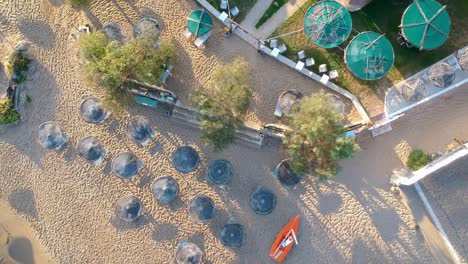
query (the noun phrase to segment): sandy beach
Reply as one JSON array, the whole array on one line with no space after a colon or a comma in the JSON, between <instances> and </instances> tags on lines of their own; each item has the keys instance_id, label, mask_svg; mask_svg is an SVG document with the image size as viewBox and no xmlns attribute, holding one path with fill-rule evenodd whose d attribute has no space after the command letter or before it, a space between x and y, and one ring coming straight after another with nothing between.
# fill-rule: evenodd
<instances>
[{"instance_id":1,"label":"sandy beach","mask_svg":"<svg viewBox=\"0 0 468 264\"><path fill-rule=\"evenodd\" d=\"M258 56L257 51L235 37L225 39L220 24L215 22L214 33L203 51L197 49L182 36L187 13L199 7L193 1L179 0L116 1L95 0L89 10L77 11L63 4L63 0L37 0L25 1L7 0L0 3L0 57L4 59L18 42L26 42L34 63L24 90L33 100L22 109L24 119L16 126L0 131L0 198L6 201L22 219L28 222L44 251L50 256L46 263L173 263L175 248L183 237L195 243L205 252L206 263L236 263L243 264L272 263L267 254L277 232L295 215L301 215L300 246L295 247L285 263L434 263L420 233L412 229L412 217L389 188L389 179L392 169L403 166L393 150L404 138L413 145L430 145L432 150L441 148L450 141L448 130L435 131L439 137L433 142L413 132L423 130L428 134L433 121L417 108L415 120L405 119L394 128L400 132L362 141L362 150L355 158L342 163L343 172L325 184L309 177L295 190L285 190L270 173L283 157L275 145L259 149L235 144L220 153L213 153L199 141L199 132L146 107L134 106L123 116L112 116L99 126L82 122L78 111L80 102L90 96L99 97L103 94L99 88L84 84L81 77L82 60L75 41L69 34L76 31L73 27L88 23L98 28L110 21L118 22L129 39L132 24L142 17L153 17L161 23L163 36L171 37L180 55L167 87L172 90L186 103L193 88L208 81L214 66L240 56L245 57L252 68L255 96L248 115L248 121L253 125L275 121L273 114L277 97L283 90L295 88L307 94L318 91L324 87L269 59ZM60 152L46 152L35 141L35 129L44 121L56 121L69 137L69 144ZM122 151L131 151L144 161L144 168L134 181L121 181L110 173L110 160ZM148 146L138 147L126 137L125 132L130 115L145 115L160 133ZM146 214L135 224L124 224L114 216L114 205L119 198L132 193L142 200ZM181 189L179 198L169 207L155 202L150 190L151 182L161 175L170 175L178 181ZM76 145L84 136L95 136L101 140L108 153L106 161L98 167L86 163L77 156ZM187 214L187 203L198 194L204 194L212 198L216 206L216 217L209 224L195 224ZM233 164L234 176L226 191L207 183L205 175L207 164L218 158L228 159ZM220 230L229 217L235 217L247 230L246 244L237 251L223 247L219 239ZM272 189L277 195L277 206L269 216L256 215L249 206L248 198L252 190L259 185ZM171 162L175 148L188 144L199 151L201 163L195 172L183 175L174 169ZM447 129L453 128L463 135L467 124L459 116ZM464 106L468 92L457 98L457 111L466 113ZM435 124L442 128L443 108ZM5 86L6 78L3 68L0 74L1 85ZM352 109L347 118L353 120L360 118Z\"/></svg>"}]
</instances>

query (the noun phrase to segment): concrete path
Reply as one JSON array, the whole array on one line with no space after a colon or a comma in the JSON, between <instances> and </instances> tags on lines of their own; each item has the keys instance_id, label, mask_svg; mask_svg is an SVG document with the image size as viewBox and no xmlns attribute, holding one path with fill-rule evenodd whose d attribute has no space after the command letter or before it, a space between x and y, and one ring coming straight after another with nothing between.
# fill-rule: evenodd
<instances>
[{"instance_id":1,"label":"concrete path","mask_svg":"<svg viewBox=\"0 0 468 264\"><path fill-rule=\"evenodd\" d=\"M280 8L275 14L258 29L255 28L255 25L266 10L272 2L272 0L259 0L255 6L251 10L241 24L241 26L256 36L262 39L265 39L269 36L280 26L304 4L306 3L306 0L291 0Z\"/></svg>"}]
</instances>

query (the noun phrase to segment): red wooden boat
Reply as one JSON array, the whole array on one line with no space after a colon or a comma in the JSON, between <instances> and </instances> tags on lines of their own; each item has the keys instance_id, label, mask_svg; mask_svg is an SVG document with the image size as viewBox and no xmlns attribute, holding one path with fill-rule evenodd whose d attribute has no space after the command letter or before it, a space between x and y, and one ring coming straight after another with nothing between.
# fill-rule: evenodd
<instances>
[{"instance_id":1,"label":"red wooden boat","mask_svg":"<svg viewBox=\"0 0 468 264\"><path fill-rule=\"evenodd\" d=\"M298 215L293 219L280 231L273 244L270 251L270 257L277 262L281 262L285 259L292 248L294 244L298 244L296 235L298 231L300 219Z\"/></svg>"}]
</instances>

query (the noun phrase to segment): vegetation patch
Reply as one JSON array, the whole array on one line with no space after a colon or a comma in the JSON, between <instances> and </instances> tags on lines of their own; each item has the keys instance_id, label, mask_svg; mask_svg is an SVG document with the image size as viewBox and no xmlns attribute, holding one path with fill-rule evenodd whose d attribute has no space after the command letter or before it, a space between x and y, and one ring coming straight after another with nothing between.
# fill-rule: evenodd
<instances>
[{"instance_id":1,"label":"vegetation patch","mask_svg":"<svg viewBox=\"0 0 468 264\"><path fill-rule=\"evenodd\" d=\"M289 1L287 0L276 0L272 2L272 3L265 12L259 20L255 26L257 29L259 28L271 17L285 4Z\"/></svg>"},{"instance_id":2,"label":"vegetation patch","mask_svg":"<svg viewBox=\"0 0 468 264\"><path fill-rule=\"evenodd\" d=\"M240 12L236 20L237 21L242 21L248 13L253 6L254 6L257 1L258 0L229 0L230 9L231 8L238 7ZM222 12L227 12L226 10L222 10L220 7L221 0L208 0L209 3L219 11Z\"/></svg>"},{"instance_id":3,"label":"vegetation patch","mask_svg":"<svg viewBox=\"0 0 468 264\"><path fill-rule=\"evenodd\" d=\"M75 8L84 7L88 6L90 4L90 0L68 0L65 2Z\"/></svg>"},{"instance_id":4,"label":"vegetation patch","mask_svg":"<svg viewBox=\"0 0 468 264\"><path fill-rule=\"evenodd\" d=\"M20 116L18 112L14 109L14 105L12 99L8 98L7 99L0 101L0 124L10 124L15 122L19 120Z\"/></svg>"},{"instance_id":5,"label":"vegetation patch","mask_svg":"<svg viewBox=\"0 0 468 264\"><path fill-rule=\"evenodd\" d=\"M9 56L7 70L8 75L12 76L13 80L15 84L19 84L25 81L26 81L26 73L29 69L29 67L30 59L28 59L24 52L16 50Z\"/></svg>"},{"instance_id":6,"label":"vegetation patch","mask_svg":"<svg viewBox=\"0 0 468 264\"><path fill-rule=\"evenodd\" d=\"M410 170L415 171L423 167L432 161L432 159L430 155L421 150L413 150L410 154L406 163L406 165Z\"/></svg>"}]
</instances>

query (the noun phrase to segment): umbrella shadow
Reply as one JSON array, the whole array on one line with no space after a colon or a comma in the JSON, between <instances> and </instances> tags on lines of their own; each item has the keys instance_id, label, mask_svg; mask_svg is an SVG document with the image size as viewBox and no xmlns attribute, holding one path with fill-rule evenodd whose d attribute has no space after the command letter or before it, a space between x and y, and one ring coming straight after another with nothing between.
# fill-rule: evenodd
<instances>
[{"instance_id":1,"label":"umbrella shadow","mask_svg":"<svg viewBox=\"0 0 468 264\"><path fill-rule=\"evenodd\" d=\"M49 0L49 1L54 7L58 7L64 4L65 2L65 0Z\"/></svg>"},{"instance_id":2,"label":"umbrella shadow","mask_svg":"<svg viewBox=\"0 0 468 264\"><path fill-rule=\"evenodd\" d=\"M175 93L176 95L181 94L187 96L187 91L191 91L194 88L201 85L195 81L193 70L192 59L186 51L185 47L177 40L173 39L172 42L175 48L177 55L175 66L171 74L166 83L165 88Z\"/></svg>"},{"instance_id":3,"label":"umbrella shadow","mask_svg":"<svg viewBox=\"0 0 468 264\"><path fill-rule=\"evenodd\" d=\"M9 196L9 200L11 207L15 209L18 213L25 215L30 218L37 220L38 218L38 213L37 211L34 192L30 189L16 189L16 190L12 192Z\"/></svg>"},{"instance_id":4,"label":"umbrella shadow","mask_svg":"<svg viewBox=\"0 0 468 264\"><path fill-rule=\"evenodd\" d=\"M24 237L19 237L11 240L8 246L8 253L11 258L17 263L30 264L35 264L33 248L31 242L28 238Z\"/></svg>"},{"instance_id":5,"label":"umbrella shadow","mask_svg":"<svg viewBox=\"0 0 468 264\"><path fill-rule=\"evenodd\" d=\"M64 157L65 161L70 161L74 160L77 156L76 148L75 147L73 143L69 141L67 144L66 149L63 150L64 154Z\"/></svg>"},{"instance_id":6,"label":"umbrella shadow","mask_svg":"<svg viewBox=\"0 0 468 264\"><path fill-rule=\"evenodd\" d=\"M56 39L56 33L52 29L49 24L43 21L37 20L24 19L19 21L18 27L20 32L30 41L46 49L50 49L55 47ZM44 36L49 36L46 38L42 37Z\"/></svg>"},{"instance_id":7,"label":"umbrella shadow","mask_svg":"<svg viewBox=\"0 0 468 264\"><path fill-rule=\"evenodd\" d=\"M85 14L88 19L96 29L101 29L103 26L99 19L93 14L89 8L84 8L83 10Z\"/></svg>"},{"instance_id":8,"label":"umbrella shadow","mask_svg":"<svg viewBox=\"0 0 468 264\"><path fill-rule=\"evenodd\" d=\"M118 3L118 1L114 0L111 1L119 11L124 18L125 18L126 22L132 24L132 19L127 15L128 11L128 9L122 8L121 4ZM133 11L136 11L133 9L132 7ZM137 14L138 16L138 13Z\"/></svg>"},{"instance_id":9,"label":"umbrella shadow","mask_svg":"<svg viewBox=\"0 0 468 264\"><path fill-rule=\"evenodd\" d=\"M180 197L179 194L168 206L171 210L175 212L176 211L180 210L181 208L185 207L185 203L183 201Z\"/></svg>"},{"instance_id":10,"label":"umbrella shadow","mask_svg":"<svg viewBox=\"0 0 468 264\"><path fill-rule=\"evenodd\" d=\"M157 241L169 241L174 240L177 236L178 231L178 227L176 225L168 223L161 223L163 224L158 224L155 228L152 238Z\"/></svg>"},{"instance_id":11,"label":"umbrella shadow","mask_svg":"<svg viewBox=\"0 0 468 264\"><path fill-rule=\"evenodd\" d=\"M144 213L146 214L141 215L136 221L132 222L127 222L122 220L116 216L113 216L109 221L113 227L120 231L130 230L134 229L138 229L146 225L151 224L155 224L155 221L153 217L149 214Z\"/></svg>"},{"instance_id":12,"label":"umbrella shadow","mask_svg":"<svg viewBox=\"0 0 468 264\"><path fill-rule=\"evenodd\" d=\"M152 145L148 150L148 151L151 156L153 156L157 154L164 154L165 152L163 144L157 140L154 140L153 144Z\"/></svg>"},{"instance_id":13,"label":"umbrella shadow","mask_svg":"<svg viewBox=\"0 0 468 264\"><path fill-rule=\"evenodd\" d=\"M341 205L343 201L342 197L339 195L335 193L328 193L330 194L326 194L320 195L319 204L318 208L321 213L326 214L331 214L337 212Z\"/></svg>"}]
</instances>

